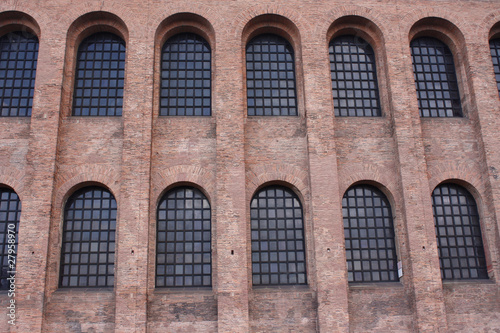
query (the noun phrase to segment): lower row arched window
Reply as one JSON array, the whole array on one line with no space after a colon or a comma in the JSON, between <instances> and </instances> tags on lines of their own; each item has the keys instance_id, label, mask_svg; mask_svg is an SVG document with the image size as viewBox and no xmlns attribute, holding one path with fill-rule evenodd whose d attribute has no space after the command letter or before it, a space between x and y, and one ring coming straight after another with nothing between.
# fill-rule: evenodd
<instances>
[{"instance_id":1,"label":"lower row arched window","mask_svg":"<svg viewBox=\"0 0 500 333\"><path fill-rule=\"evenodd\" d=\"M432 195L433 205L433 210L440 263L442 279L446 280L453 279L484 279L488 278L485 255L483 245L479 220L479 216L475 200L469 192L464 188L456 184L448 183L444 183L435 188Z\"/></svg>"},{"instance_id":2,"label":"lower row arched window","mask_svg":"<svg viewBox=\"0 0 500 333\"><path fill-rule=\"evenodd\" d=\"M165 192L158 205L157 216L156 266L155 287L208 287L212 285L211 230L211 208L207 197L197 188L182 186ZM302 205L297 195L289 188L272 185L259 190L253 197L250 204L251 232L252 285L294 285L307 283L304 225ZM111 287L114 283L114 259L117 204L113 196L108 190L98 187L85 187L75 192L67 201L64 216L60 287ZM387 197L373 185L361 184L350 187L343 196L342 208L349 282L379 282L398 281L397 259L392 210ZM456 184L443 183L433 191L432 200L442 279L480 279L488 277L477 208L474 198L466 189ZM17 246L17 236L14 242L10 242L9 229L15 229L17 235L20 211L20 201L14 191L7 189L0 189L0 238L2 249L2 258L1 288L6 288L9 268L7 259L8 245Z\"/></svg>"},{"instance_id":3,"label":"lower row arched window","mask_svg":"<svg viewBox=\"0 0 500 333\"><path fill-rule=\"evenodd\" d=\"M281 186L270 186L260 190L252 199L250 212L251 218L252 278L253 285L279 285L302 284L307 284L306 273L305 242L302 206L298 197L292 190Z\"/></svg>"},{"instance_id":4,"label":"lower row arched window","mask_svg":"<svg viewBox=\"0 0 500 333\"><path fill-rule=\"evenodd\" d=\"M19 223L21 211L21 203L19 197L13 190L6 188L0 188L0 262L1 266L0 279L0 290L8 290L10 284L8 279L13 273L15 276L15 268L18 240Z\"/></svg>"},{"instance_id":5,"label":"lower row arched window","mask_svg":"<svg viewBox=\"0 0 500 333\"><path fill-rule=\"evenodd\" d=\"M211 287L211 210L209 202L205 195L198 189L191 187L180 187L168 191L160 200L157 213L156 275L156 287Z\"/></svg>"},{"instance_id":6,"label":"lower row arched window","mask_svg":"<svg viewBox=\"0 0 500 333\"><path fill-rule=\"evenodd\" d=\"M390 204L385 195L373 185L354 185L345 192L342 202L346 255L349 282L381 282L398 281L396 248L392 213Z\"/></svg>"},{"instance_id":7,"label":"lower row arched window","mask_svg":"<svg viewBox=\"0 0 500 333\"><path fill-rule=\"evenodd\" d=\"M107 190L100 187L85 187L75 192L68 200L65 207L60 272L60 287L114 287L114 270L115 240L117 205L114 196Z\"/></svg>"}]
</instances>

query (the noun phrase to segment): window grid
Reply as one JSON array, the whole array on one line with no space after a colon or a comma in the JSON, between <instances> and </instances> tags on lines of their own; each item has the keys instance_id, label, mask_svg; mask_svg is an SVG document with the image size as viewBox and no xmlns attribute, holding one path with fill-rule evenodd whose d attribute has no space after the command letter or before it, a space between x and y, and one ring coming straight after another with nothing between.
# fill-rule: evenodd
<instances>
[{"instance_id":1,"label":"window grid","mask_svg":"<svg viewBox=\"0 0 500 333\"><path fill-rule=\"evenodd\" d=\"M200 190L190 187L180 187L168 192L159 203L157 221L156 271L156 287L211 287L211 211L209 201Z\"/></svg>"},{"instance_id":2,"label":"window grid","mask_svg":"<svg viewBox=\"0 0 500 333\"><path fill-rule=\"evenodd\" d=\"M270 186L260 191L253 198L251 204L251 236L253 285L281 285L306 284L306 265L302 208L299 200L295 193L286 188L278 186Z\"/></svg>"},{"instance_id":3,"label":"window grid","mask_svg":"<svg viewBox=\"0 0 500 333\"><path fill-rule=\"evenodd\" d=\"M427 37L414 39L411 43L411 48L415 83L418 97L419 107L421 117L462 117L462 111L459 92L454 63L453 56L449 48L443 43L435 38Z\"/></svg>"},{"instance_id":4,"label":"window grid","mask_svg":"<svg viewBox=\"0 0 500 333\"><path fill-rule=\"evenodd\" d=\"M0 38L0 116L7 117L16 117L18 116L27 117L31 116L38 52L39 43L37 37L25 31L18 31L9 33Z\"/></svg>"},{"instance_id":5,"label":"window grid","mask_svg":"<svg viewBox=\"0 0 500 333\"><path fill-rule=\"evenodd\" d=\"M496 38L498 39L494 39L490 40L490 46L491 56L493 64L497 86L498 91L500 96L500 38Z\"/></svg>"},{"instance_id":6,"label":"window grid","mask_svg":"<svg viewBox=\"0 0 500 333\"><path fill-rule=\"evenodd\" d=\"M12 275L8 272L15 272L15 263L17 255L19 223L21 211L21 203L17 194L12 190L4 188L0 188L0 246L1 250L0 255L1 270L0 277L0 290L9 290L9 281L6 279ZM9 264L9 245L14 245L14 254L11 250L11 255L14 256ZM11 262L13 258L14 263Z\"/></svg>"},{"instance_id":7,"label":"window grid","mask_svg":"<svg viewBox=\"0 0 500 333\"><path fill-rule=\"evenodd\" d=\"M122 116L125 60L125 43L122 39L115 35L110 33L97 33L86 38L80 45L78 51L75 78L75 82L73 100L73 116Z\"/></svg>"},{"instance_id":8,"label":"window grid","mask_svg":"<svg viewBox=\"0 0 500 333\"><path fill-rule=\"evenodd\" d=\"M162 49L161 76L160 116L211 116L211 54L210 45L201 37L195 34L189 33L183 33L170 38L164 45Z\"/></svg>"},{"instance_id":9,"label":"window grid","mask_svg":"<svg viewBox=\"0 0 500 333\"><path fill-rule=\"evenodd\" d=\"M117 203L111 193L102 188L96 187L86 187L76 192L71 196L66 205L61 256L60 281L60 287L114 287L114 265Z\"/></svg>"},{"instance_id":10,"label":"window grid","mask_svg":"<svg viewBox=\"0 0 500 333\"><path fill-rule=\"evenodd\" d=\"M294 56L294 52L292 47L288 41L279 36L271 34L265 34L256 37L249 42L246 48L247 99L247 108L248 116L297 116L297 107Z\"/></svg>"},{"instance_id":11,"label":"window grid","mask_svg":"<svg viewBox=\"0 0 500 333\"><path fill-rule=\"evenodd\" d=\"M432 195L435 225L441 269L442 279L487 279L488 277L486 266L486 262L479 221L479 216L476 204L474 199L470 193L462 187L455 184L443 184L435 188Z\"/></svg>"},{"instance_id":12,"label":"window grid","mask_svg":"<svg viewBox=\"0 0 500 333\"><path fill-rule=\"evenodd\" d=\"M375 187L368 185L358 185L350 188L345 194L342 201L346 254L349 282L382 282L399 281L397 273L397 261L392 213L390 205L384 194Z\"/></svg>"},{"instance_id":13,"label":"window grid","mask_svg":"<svg viewBox=\"0 0 500 333\"><path fill-rule=\"evenodd\" d=\"M380 105L374 53L372 47L365 41L357 36L347 35L335 38L331 41L329 46L332 88L333 95L335 116L381 116L381 110Z\"/></svg>"}]
</instances>

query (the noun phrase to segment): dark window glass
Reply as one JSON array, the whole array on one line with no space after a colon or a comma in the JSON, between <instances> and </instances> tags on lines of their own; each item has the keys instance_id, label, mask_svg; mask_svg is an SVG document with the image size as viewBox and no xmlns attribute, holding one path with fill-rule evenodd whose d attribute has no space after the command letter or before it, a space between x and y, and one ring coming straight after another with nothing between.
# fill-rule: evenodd
<instances>
[{"instance_id":1,"label":"dark window glass","mask_svg":"<svg viewBox=\"0 0 500 333\"><path fill-rule=\"evenodd\" d=\"M485 257L477 208L475 201L471 194L464 188L458 185L449 183L445 183L436 187L432 194L434 217L442 278L447 280L456 279L488 279Z\"/></svg>"},{"instance_id":2,"label":"dark window glass","mask_svg":"<svg viewBox=\"0 0 500 333\"><path fill-rule=\"evenodd\" d=\"M64 214L63 238L61 256L60 279L60 287L114 287L114 265L116 221L117 206L114 196L108 191L99 187L85 187L74 193L67 201Z\"/></svg>"},{"instance_id":3,"label":"dark window glass","mask_svg":"<svg viewBox=\"0 0 500 333\"><path fill-rule=\"evenodd\" d=\"M491 57L492 59L494 70L499 94L500 96L500 38L496 38L498 39L492 39L490 42Z\"/></svg>"},{"instance_id":4,"label":"dark window glass","mask_svg":"<svg viewBox=\"0 0 500 333\"><path fill-rule=\"evenodd\" d=\"M280 36L269 34L265 34L256 37L247 44L246 51L247 95L247 107L249 116L294 116L298 115L297 108L296 87L295 76L294 53L293 49L289 42Z\"/></svg>"},{"instance_id":5,"label":"dark window glass","mask_svg":"<svg viewBox=\"0 0 500 333\"><path fill-rule=\"evenodd\" d=\"M18 31L9 33L0 38L0 116L31 116L38 52L38 41L37 37L25 31Z\"/></svg>"},{"instance_id":6,"label":"dark window glass","mask_svg":"<svg viewBox=\"0 0 500 333\"><path fill-rule=\"evenodd\" d=\"M82 41L78 49L75 78L75 82L73 98L73 116L122 116L124 80L125 58L125 42L119 37L110 33L98 33L88 37Z\"/></svg>"},{"instance_id":7,"label":"dark window glass","mask_svg":"<svg viewBox=\"0 0 500 333\"><path fill-rule=\"evenodd\" d=\"M156 268L156 287L211 287L211 208L208 200L200 190L190 187L180 187L167 192L162 198L158 206L157 225Z\"/></svg>"},{"instance_id":8,"label":"dark window glass","mask_svg":"<svg viewBox=\"0 0 500 333\"><path fill-rule=\"evenodd\" d=\"M332 40L329 45L330 63L335 116L381 116L381 110L380 105L374 53L372 47L365 41L361 38L354 36L348 35L338 37Z\"/></svg>"},{"instance_id":9,"label":"dark window glass","mask_svg":"<svg viewBox=\"0 0 500 333\"><path fill-rule=\"evenodd\" d=\"M415 82L419 105L420 117L462 117L462 110L453 56L449 48L443 43L435 38L427 37L414 39L411 43L411 50Z\"/></svg>"},{"instance_id":10,"label":"dark window glass","mask_svg":"<svg viewBox=\"0 0 500 333\"><path fill-rule=\"evenodd\" d=\"M348 189L344 195L342 202L346 255L348 270L348 282L373 282L398 281L397 266L393 221L390 203L381 191L371 185L357 185Z\"/></svg>"},{"instance_id":11,"label":"dark window glass","mask_svg":"<svg viewBox=\"0 0 500 333\"><path fill-rule=\"evenodd\" d=\"M21 203L16 193L10 189L0 188L0 261L1 265L0 282L0 290L8 290L10 284L7 278L11 276L11 271L15 276L15 268L17 251L19 223L21 211ZM9 253L9 246L11 247Z\"/></svg>"},{"instance_id":12,"label":"dark window glass","mask_svg":"<svg viewBox=\"0 0 500 333\"><path fill-rule=\"evenodd\" d=\"M306 284L306 266L303 218L302 206L296 194L288 188L277 186L270 186L259 191L253 198L251 202L251 237L252 259L252 275L253 285L287 285Z\"/></svg>"},{"instance_id":13,"label":"dark window glass","mask_svg":"<svg viewBox=\"0 0 500 333\"><path fill-rule=\"evenodd\" d=\"M162 48L161 73L160 116L211 116L211 54L210 45L201 37L195 34L189 33L183 33L174 36L167 41Z\"/></svg>"}]
</instances>

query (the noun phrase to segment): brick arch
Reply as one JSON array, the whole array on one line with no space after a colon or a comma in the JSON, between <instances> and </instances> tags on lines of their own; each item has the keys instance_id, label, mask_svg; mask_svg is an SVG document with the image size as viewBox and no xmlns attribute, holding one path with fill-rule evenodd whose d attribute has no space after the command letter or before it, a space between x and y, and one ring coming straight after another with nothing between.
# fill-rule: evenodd
<instances>
[{"instance_id":1,"label":"brick arch","mask_svg":"<svg viewBox=\"0 0 500 333\"><path fill-rule=\"evenodd\" d=\"M273 4L263 5L258 4L248 8L235 17L229 26L233 28L228 32L231 34L237 39L244 35L244 31L249 28L249 24L251 25L254 20L259 17L265 15L269 15L284 18L286 22L283 27L287 31L299 33L303 35L307 31L311 31L311 26L300 13L284 5ZM292 36L296 39L295 42L300 41L299 36ZM293 46L297 47L297 44Z\"/></svg>"},{"instance_id":2,"label":"brick arch","mask_svg":"<svg viewBox=\"0 0 500 333\"><path fill-rule=\"evenodd\" d=\"M9 187L16 192L20 199L22 201L25 196L24 189L25 191L24 184L24 173L17 169L14 170L2 168L0 170L0 183Z\"/></svg>"},{"instance_id":3,"label":"brick arch","mask_svg":"<svg viewBox=\"0 0 500 333\"><path fill-rule=\"evenodd\" d=\"M96 165L93 166L83 165L82 166L76 167L61 174L57 178L56 183L60 184L55 191L54 206L57 210L62 208L65 201L74 191L72 190L79 185L86 183L98 183L109 189L117 202L118 202L120 193L119 172L113 168Z\"/></svg>"},{"instance_id":4,"label":"brick arch","mask_svg":"<svg viewBox=\"0 0 500 333\"><path fill-rule=\"evenodd\" d=\"M295 187L299 193L297 193L305 205L305 199L309 196L308 181L308 173L302 169L284 164L278 164L280 165L258 167L247 171L246 176L246 184L247 198L251 198L259 188L266 184L269 184L273 182L279 182L288 184L292 187Z\"/></svg>"},{"instance_id":5,"label":"brick arch","mask_svg":"<svg viewBox=\"0 0 500 333\"><path fill-rule=\"evenodd\" d=\"M197 16L205 20L213 31L215 36L216 32L220 33L227 30L227 26L225 23L225 17L221 16L213 7L198 4L195 6L188 2L181 2L183 3L172 4L168 4L159 8L154 12L151 15L149 19L153 27L161 27L169 18L185 14ZM210 42L212 47L214 46L213 41L206 40ZM158 30L154 30L154 34L158 32Z\"/></svg>"},{"instance_id":6,"label":"brick arch","mask_svg":"<svg viewBox=\"0 0 500 333\"><path fill-rule=\"evenodd\" d=\"M474 33L474 36L480 36L488 41L495 34L500 34L500 10L497 11L489 14L481 23L477 25L477 29Z\"/></svg>"},{"instance_id":7,"label":"brick arch","mask_svg":"<svg viewBox=\"0 0 500 333\"><path fill-rule=\"evenodd\" d=\"M0 36L2 36L6 33L18 30L24 31L24 29L37 36L38 39L40 39L41 31L40 27L36 20L30 15L24 12L18 11L5 11L0 13Z\"/></svg>"},{"instance_id":8,"label":"brick arch","mask_svg":"<svg viewBox=\"0 0 500 333\"><path fill-rule=\"evenodd\" d=\"M321 20L317 20L323 23L318 25L314 31L315 35L325 39L328 43L331 36L330 32L334 26L336 22L344 18L352 16L353 17L359 17L365 20L364 24L368 24L364 30L367 33L379 31L381 40L385 36L392 30L390 26L386 26L385 22L387 22L386 18L384 18L382 14L372 9L360 6L353 5L339 6L324 14Z\"/></svg>"},{"instance_id":9,"label":"brick arch","mask_svg":"<svg viewBox=\"0 0 500 333\"><path fill-rule=\"evenodd\" d=\"M400 19L400 31L404 32L403 38L408 35L408 45L410 42L410 36L414 28L421 20L428 19L436 19L437 23L436 26L442 27L444 22L447 22L457 30L455 32L449 31L447 32L448 36L453 40L455 44L459 45L459 41L463 43L465 39L463 32L465 30L463 27L469 26L470 22L466 21L464 18L449 11L443 10L438 7L427 7L423 10L414 10L410 11Z\"/></svg>"},{"instance_id":10,"label":"brick arch","mask_svg":"<svg viewBox=\"0 0 500 333\"><path fill-rule=\"evenodd\" d=\"M383 168L382 168L372 164L368 165L359 165L349 168L348 174L339 177L339 193L342 197L349 187L356 183L366 182L367 183L377 183L379 189L381 189L391 202L391 204L395 204L396 202L394 194L399 192L399 184L393 175L389 173ZM387 191L383 191L384 187Z\"/></svg>"},{"instance_id":11,"label":"brick arch","mask_svg":"<svg viewBox=\"0 0 500 333\"><path fill-rule=\"evenodd\" d=\"M433 190L442 182L456 180L468 183L474 189L476 193L471 192L474 196L478 196L486 190L482 180L481 174L476 170L480 170L479 166L475 164L467 162L458 163L444 162L428 168L429 186L431 193L428 195L431 195Z\"/></svg>"},{"instance_id":12,"label":"brick arch","mask_svg":"<svg viewBox=\"0 0 500 333\"><path fill-rule=\"evenodd\" d=\"M88 12L80 16L72 22L68 29L67 36L67 40L68 48L77 48L81 41L92 34L97 32L106 31L114 33L122 38L127 44L129 34L127 26L123 20L120 17L113 13L105 11L91 11L93 12Z\"/></svg>"},{"instance_id":13,"label":"brick arch","mask_svg":"<svg viewBox=\"0 0 500 333\"><path fill-rule=\"evenodd\" d=\"M202 167L189 165L177 165L157 172L153 175L154 183L151 194L151 202L157 204L164 192L174 184L191 183L202 189L212 206L215 195L215 177L214 173Z\"/></svg>"}]
</instances>

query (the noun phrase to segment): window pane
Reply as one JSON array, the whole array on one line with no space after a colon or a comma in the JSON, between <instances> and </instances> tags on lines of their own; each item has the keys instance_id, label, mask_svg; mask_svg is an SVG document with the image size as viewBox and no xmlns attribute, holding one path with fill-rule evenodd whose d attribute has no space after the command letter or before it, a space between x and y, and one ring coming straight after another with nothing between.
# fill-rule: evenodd
<instances>
[{"instance_id":1,"label":"window pane","mask_svg":"<svg viewBox=\"0 0 500 333\"><path fill-rule=\"evenodd\" d=\"M38 49L38 38L26 31L18 31L9 33L0 38L0 116L31 116L34 87L36 72Z\"/></svg>"},{"instance_id":2,"label":"window pane","mask_svg":"<svg viewBox=\"0 0 500 333\"><path fill-rule=\"evenodd\" d=\"M329 47L331 72L332 88L334 103L335 116L381 116L377 78L376 74L375 57L372 47L360 37L348 35L337 37L331 41Z\"/></svg>"},{"instance_id":3,"label":"window pane","mask_svg":"<svg viewBox=\"0 0 500 333\"><path fill-rule=\"evenodd\" d=\"M488 279L484 252L477 208L475 201L471 194L464 188L455 184L447 183L439 185L432 193L435 227L440 260L442 279L468 279L475 278Z\"/></svg>"},{"instance_id":4,"label":"window pane","mask_svg":"<svg viewBox=\"0 0 500 333\"><path fill-rule=\"evenodd\" d=\"M63 232L63 241L61 255L61 270L60 287L113 287L114 267L114 259L116 219L116 202L111 193L100 187L86 187L77 191L69 198L65 208L65 212ZM107 203L111 200L111 204Z\"/></svg>"},{"instance_id":5,"label":"window pane","mask_svg":"<svg viewBox=\"0 0 500 333\"><path fill-rule=\"evenodd\" d=\"M371 282L398 281L396 251L395 246L393 220L390 204L384 194L375 187L368 185L360 185L349 188L342 199L344 231L346 246L346 254L348 270L348 282Z\"/></svg>"},{"instance_id":6,"label":"window pane","mask_svg":"<svg viewBox=\"0 0 500 333\"><path fill-rule=\"evenodd\" d=\"M265 34L256 37L247 44L246 51L247 85L247 107L249 116L295 116L298 114L296 105L295 70L293 49L289 42L283 38L279 36L271 34Z\"/></svg>"},{"instance_id":7,"label":"window pane","mask_svg":"<svg viewBox=\"0 0 500 333\"><path fill-rule=\"evenodd\" d=\"M211 116L211 54L210 45L201 37L195 34L189 33L183 33L174 36L167 41L162 48L161 67L160 116Z\"/></svg>"},{"instance_id":8,"label":"window pane","mask_svg":"<svg viewBox=\"0 0 500 333\"><path fill-rule=\"evenodd\" d=\"M425 37L414 39L411 43L411 49L414 75L421 117L462 117L462 112L453 56L449 48L442 42L434 38Z\"/></svg>"},{"instance_id":9,"label":"window pane","mask_svg":"<svg viewBox=\"0 0 500 333\"><path fill-rule=\"evenodd\" d=\"M277 186L271 186L263 189L254 196L251 203L251 233L253 285L269 285L278 284L282 285L293 284L306 284L306 273L304 235L302 216L302 207L295 193L288 188Z\"/></svg>"},{"instance_id":10,"label":"window pane","mask_svg":"<svg viewBox=\"0 0 500 333\"><path fill-rule=\"evenodd\" d=\"M157 223L156 270L156 287L184 287L191 286L196 287L211 286L211 210L208 200L200 190L190 187L180 187L167 192L162 198L158 207Z\"/></svg>"},{"instance_id":11,"label":"window pane","mask_svg":"<svg viewBox=\"0 0 500 333\"><path fill-rule=\"evenodd\" d=\"M98 33L88 37L82 41L78 50L73 98L73 116L122 116L125 60L125 42L119 37L110 33Z\"/></svg>"},{"instance_id":12,"label":"window pane","mask_svg":"<svg viewBox=\"0 0 500 333\"><path fill-rule=\"evenodd\" d=\"M492 60L495 74L496 78L498 91L500 96L500 38L496 39L494 39L490 41L490 47Z\"/></svg>"}]
</instances>

